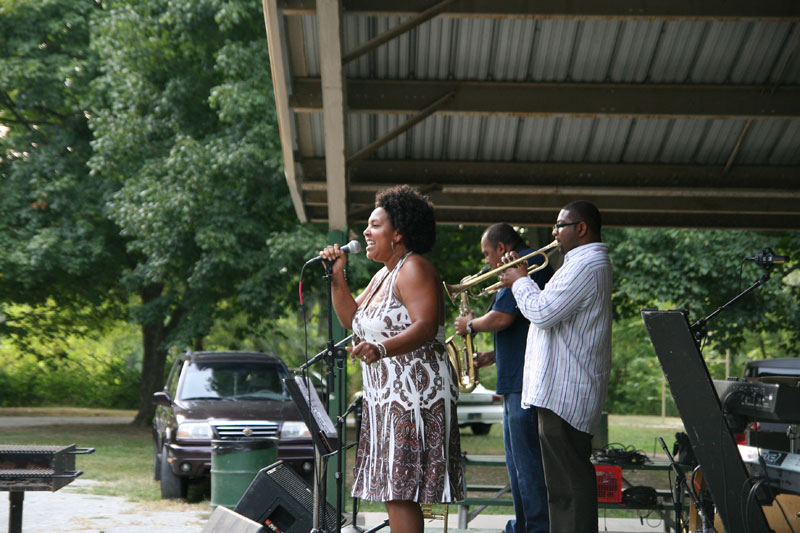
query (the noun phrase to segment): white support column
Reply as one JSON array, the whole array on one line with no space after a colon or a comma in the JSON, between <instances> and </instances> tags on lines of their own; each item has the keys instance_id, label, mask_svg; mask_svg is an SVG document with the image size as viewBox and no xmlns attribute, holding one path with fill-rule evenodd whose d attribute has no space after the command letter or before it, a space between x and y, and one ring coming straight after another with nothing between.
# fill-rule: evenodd
<instances>
[{"instance_id":1,"label":"white support column","mask_svg":"<svg viewBox=\"0 0 800 533\"><path fill-rule=\"evenodd\" d=\"M347 226L346 123L346 83L342 58L342 13L341 0L317 0L316 9L319 43L320 68L321 72L327 192L329 230L345 230Z\"/></svg>"}]
</instances>

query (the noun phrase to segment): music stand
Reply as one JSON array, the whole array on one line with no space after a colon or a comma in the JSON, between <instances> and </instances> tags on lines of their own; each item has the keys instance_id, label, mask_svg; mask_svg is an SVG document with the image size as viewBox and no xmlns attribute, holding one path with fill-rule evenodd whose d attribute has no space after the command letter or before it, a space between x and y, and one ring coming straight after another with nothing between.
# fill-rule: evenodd
<instances>
[{"instance_id":1,"label":"music stand","mask_svg":"<svg viewBox=\"0 0 800 533\"><path fill-rule=\"evenodd\" d=\"M285 378L284 382L289 392L310 432L315 445L321 455L328 455L338 449L338 436L337 431L318 395L316 389L312 386L311 379L305 379L301 376L295 376L291 378Z\"/></svg>"}]
</instances>

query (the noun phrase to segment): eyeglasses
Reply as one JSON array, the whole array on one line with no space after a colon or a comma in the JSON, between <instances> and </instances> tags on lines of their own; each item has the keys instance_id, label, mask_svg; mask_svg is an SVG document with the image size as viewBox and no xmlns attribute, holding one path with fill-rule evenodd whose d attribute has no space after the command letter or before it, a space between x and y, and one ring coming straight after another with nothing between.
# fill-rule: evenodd
<instances>
[{"instance_id":1,"label":"eyeglasses","mask_svg":"<svg viewBox=\"0 0 800 533\"><path fill-rule=\"evenodd\" d=\"M575 225L579 224L580 223L584 221L575 221L577 222L563 223L557 223L553 225L553 232L557 232L564 227Z\"/></svg>"}]
</instances>

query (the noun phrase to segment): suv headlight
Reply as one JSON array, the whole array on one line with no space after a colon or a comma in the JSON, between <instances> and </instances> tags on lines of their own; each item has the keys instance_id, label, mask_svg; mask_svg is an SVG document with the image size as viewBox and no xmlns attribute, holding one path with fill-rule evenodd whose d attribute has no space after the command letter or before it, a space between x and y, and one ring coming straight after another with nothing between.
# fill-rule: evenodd
<instances>
[{"instance_id":1,"label":"suv headlight","mask_svg":"<svg viewBox=\"0 0 800 533\"><path fill-rule=\"evenodd\" d=\"M290 439L293 438L310 437L311 435L305 423L298 421L288 421L283 423L280 435L281 438L286 438Z\"/></svg>"},{"instance_id":2,"label":"suv headlight","mask_svg":"<svg viewBox=\"0 0 800 533\"><path fill-rule=\"evenodd\" d=\"M184 422L178 425L176 438L180 440L211 440L213 437L213 432L211 426L206 422Z\"/></svg>"}]
</instances>

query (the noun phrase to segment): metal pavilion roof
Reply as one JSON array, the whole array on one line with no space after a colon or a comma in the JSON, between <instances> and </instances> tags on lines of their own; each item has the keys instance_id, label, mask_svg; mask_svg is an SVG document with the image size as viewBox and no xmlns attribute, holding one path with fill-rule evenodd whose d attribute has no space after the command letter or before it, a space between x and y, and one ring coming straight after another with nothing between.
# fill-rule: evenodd
<instances>
[{"instance_id":1,"label":"metal pavilion roof","mask_svg":"<svg viewBox=\"0 0 800 533\"><path fill-rule=\"evenodd\" d=\"M765 5L747 1L559 0L545 3L507 0L405 0L263 0L287 180L300 221L327 221L333 230L366 220L377 189L400 182L416 185L432 197L440 223L486 224L501 221L525 225L551 225L559 208L574 199L590 199L601 208L605 225L800 229L800 4L793 0L777 0Z\"/></svg>"}]
</instances>

